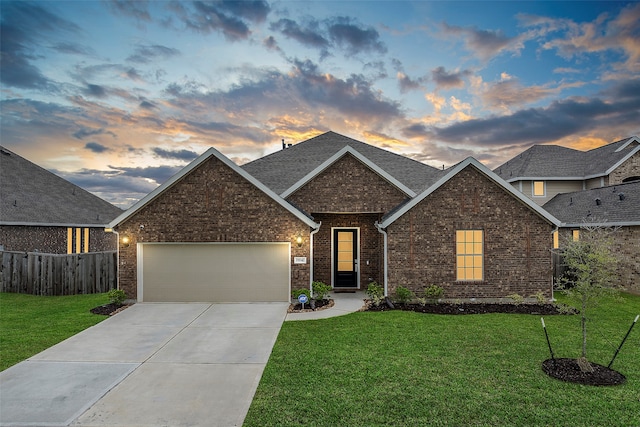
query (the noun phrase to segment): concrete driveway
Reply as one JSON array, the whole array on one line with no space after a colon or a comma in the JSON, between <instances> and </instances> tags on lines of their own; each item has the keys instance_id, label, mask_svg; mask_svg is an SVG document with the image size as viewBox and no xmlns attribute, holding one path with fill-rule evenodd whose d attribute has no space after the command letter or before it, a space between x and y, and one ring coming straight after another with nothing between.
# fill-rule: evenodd
<instances>
[{"instance_id":1,"label":"concrete driveway","mask_svg":"<svg viewBox=\"0 0 640 427\"><path fill-rule=\"evenodd\" d=\"M200 303L140 303L0 373L0 426L234 426L242 424L286 314L288 303L208 304Z\"/></svg>"}]
</instances>

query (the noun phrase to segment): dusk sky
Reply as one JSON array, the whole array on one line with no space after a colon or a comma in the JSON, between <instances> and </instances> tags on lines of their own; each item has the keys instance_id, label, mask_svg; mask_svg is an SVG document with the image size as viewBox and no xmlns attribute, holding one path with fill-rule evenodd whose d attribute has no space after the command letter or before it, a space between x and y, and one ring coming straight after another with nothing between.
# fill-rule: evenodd
<instances>
[{"instance_id":1,"label":"dusk sky","mask_svg":"<svg viewBox=\"0 0 640 427\"><path fill-rule=\"evenodd\" d=\"M556 144L585 150L640 133L640 2L545 2L251 1L72 1L12 2L1 0L0 138L3 146L119 206L127 208L212 145L239 165L281 149L281 139L293 144L330 130L399 153L437 167L450 166L472 155L492 169L534 144Z\"/></svg>"}]
</instances>

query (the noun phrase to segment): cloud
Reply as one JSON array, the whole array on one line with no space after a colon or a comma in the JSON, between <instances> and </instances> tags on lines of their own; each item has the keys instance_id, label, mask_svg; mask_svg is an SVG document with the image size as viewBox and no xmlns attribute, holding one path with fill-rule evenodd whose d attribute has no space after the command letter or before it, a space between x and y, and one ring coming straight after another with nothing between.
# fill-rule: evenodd
<instances>
[{"instance_id":1,"label":"cloud","mask_svg":"<svg viewBox=\"0 0 640 427\"><path fill-rule=\"evenodd\" d=\"M152 150L154 154L161 158L168 159L173 159L180 160L191 161L198 157L197 153L185 149L179 150L167 150L160 148L153 148Z\"/></svg>"},{"instance_id":2,"label":"cloud","mask_svg":"<svg viewBox=\"0 0 640 427\"><path fill-rule=\"evenodd\" d=\"M256 0L239 2L231 1L208 2L196 1L189 5L175 2L170 5L187 28L197 32L207 34L213 32L221 32L228 41L237 41L247 39L251 33L248 23L260 23L264 21L271 10L269 4L265 1Z\"/></svg>"},{"instance_id":3,"label":"cloud","mask_svg":"<svg viewBox=\"0 0 640 427\"><path fill-rule=\"evenodd\" d=\"M311 20L307 22L302 26L297 23L297 22L287 18L283 18L271 24L270 29L273 31L277 31L284 35L285 37L296 41L304 46L314 48L321 49L323 58L328 55L328 49L330 45L329 41L321 32L319 23L315 20Z\"/></svg>"},{"instance_id":4,"label":"cloud","mask_svg":"<svg viewBox=\"0 0 640 427\"><path fill-rule=\"evenodd\" d=\"M630 129L635 132L639 130L637 118L640 117L640 78L632 81L619 83L600 93L600 97L586 98L572 98L552 102L548 107L524 109L508 115L476 119L453 124L449 126L417 129L405 129L405 132L421 133L451 144L468 144L478 146L494 146L514 144L538 144L552 142L569 136L606 128L616 130L617 135L621 129Z\"/></svg>"},{"instance_id":5,"label":"cloud","mask_svg":"<svg viewBox=\"0 0 640 427\"><path fill-rule=\"evenodd\" d=\"M71 135L76 138L81 140L85 138L90 136L106 134L110 135L114 138L116 138L116 134L110 131L106 131L104 128L94 129L89 128L85 127L82 127Z\"/></svg>"},{"instance_id":6,"label":"cloud","mask_svg":"<svg viewBox=\"0 0 640 427\"><path fill-rule=\"evenodd\" d=\"M7 86L12 87L31 89L39 89L51 91L55 90L54 82L50 81L32 62L36 57L32 52L37 46L37 40L44 35L45 37L56 32L65 32L77 35L80 31L78 26L54 14L37 4L24 2L2 2L2 19L0 23L0 55L2 59L2 71L0 75L0 82Z\"/></svg>"},{"instance_id":7,"label":"cloud","mask_svg":"<svg viewBox=\"0 0 640 427\"><path fill-rule=\"evenodd\" d=\"M432 80L435 82L438 89L445 89L460 88L464 86L463 78L468 76L472 74L470 70L466 70L451 72L447 72L443 66L439 66L431 72L432 76Z\"/></svg>"},{"instance_id":8,"label":"cloud","mask_svg":"<svg viewBox=\"0 0 640 427\"><path fill-rule=\"evenodd\" d=\"M401 92L404 93L414 90L420 89L425 79L423 78L419 78L415 80L412 79L401 71L399 71L396 76Z\"/></svg>"},{"instance_id":9,"label":"cloud","mask_svg":"<svg viewBox=\"0 0 640 427\"><path fill-rule=\"evenodd\" d=\"M343 48L349 54L357 54L362 52L373 53L375 52L383 54L387 52L387 48L380 40L379 34L373 27L363 27L351 18L347 17L337 17L328 20L328 33L332 41L337 45Z\"/></svg>"},{"instance_id":10,"label":"cloud","mask_svg":"<svg viewBox=\"0 0 640 427\"><path fill-rule=\"evenodd\" d=\"M144 0L109 0L108 3L113 12L126 16L132 17L140 21L151 21L151 17L148 8L148 1Z\"/></svg>"},{"instance_id":11,"label":"cloud","mask_svg":"<svg viewBox=\"0 0 640 427\"><path fill-rule=\"evenodd\" d=\"M508 37L500 30L495 31L489 30L483 30L473 27L465 27L455 26L444 23L442 25L442 33L445 37L457 39L458 37L462 37L466 49L474 54L484 61L489 60L505 51L519 52L523 47L522 40L518 37Z\"/></svg>"},{"instance_id":12,"label":"cloud","mask_svg":"<svg viewBox=\"0 0 640 427\"><path fill-rule=\"evenodd\" d=\"M386 45L380 40L380 34L372 27L366 27L360 24L352 18L346 17L334 17L320 21L308 18L301 23L287 18L283 18L271 24L270 29L279 32L288 38L296 41L304 46L321 50L321 58L329 57L329 48L335 47L342 49L346 55L356 55L360 53L387 53Z\"/></svg>"},{"instance_id":13,"label":"cloud","mask_svg":"<svg viewBox=\"0 0 640 427\"><path fill-rule=\"evenodd\" d=\"M95 51L91 48L77 43L69 42L58 42L48 47L54 50L61 53L77 55L90 56L94 56L96 55Z\"/></svg>"},{"instance_id":14,"label":"cloud","mask_svg":"<svg viewBox=\"0 0 640 427\"><path fill-rule=\"evenodd\" d=\"M86 143L84 148L95 153L103 153L110 150L109 149L109 148L103 145L96 142L90 142Z\"/></svg>"},{"instance_id":15,"label":"cloud","mask_svg":"<svg viewBox=\"0 0 640 427\"><path fill-rule=\"evenodd\" d=\"M616 65L630 71L640 72L640 35L638 24L640 20L640 3L634 2L621 9L614 19L605 14L600 15L594 20L590 22L577 23L568 19L557 19L533 15L519 14L518 18L524 26L532 29L535 37L541 40L543 50L555 50L561 57L572 58L579 55L612 51L621 51L626 57L625 62Z\"/></svg>"},{"instance_id":16,"label":"cloud","mask_svg":"<svg viewBox=\"0 0 640 427\"><path fill-rule=\"evenodd\" d=\"M158 59L162 59L163 60L172 58L181 54L181 52L177 49L172 48L160 45L138 45L135 50L134 53L127 58L128 61L137 63L146 64Z\"/></svg>"},{"instance_id":17,"label":"cloud","mask_svg":"<svg viewBox=\"0 0 640 427\"><path fill-rule=\"evenodd\" d=\"M107 92L105 88L103 86L95 84L86 84L86 86L83 92L85 95L98 98L104 98L107 96Z\"/></svg>"}]
</instances>

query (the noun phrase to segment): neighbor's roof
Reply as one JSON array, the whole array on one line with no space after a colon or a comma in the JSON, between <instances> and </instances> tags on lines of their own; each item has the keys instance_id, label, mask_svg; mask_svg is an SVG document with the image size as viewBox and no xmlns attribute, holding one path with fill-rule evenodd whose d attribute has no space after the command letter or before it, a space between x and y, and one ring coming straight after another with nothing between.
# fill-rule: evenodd
<instances>
[{"instance_id":1,"label":"neighbor's roof","mask_svg":"<svg viewBox=\"0 0 640 427\"><path fill-rule=\"evenodd\" d=\"M280 195L302 183L312 175L322 169L322 165L346 147L350 147L363 157L356 156L362 161L362 157L367 159L371 162L368 166L374 165L378 168L377 173L384 171L381 175L393 178L392 182L417 193L440 178L444 172L420 162L330 131L243 165L242 168L275 192Z\"/></svg>"},{"instance_id":2,"label":"neighbor's roof","mask_svg":"<svg viewBox=\"0 0 640 427\"><path fill-rule=\"evenodd\" d=\"M3 147L0 147L0 225L72 226L95 227L102 227L123 211L119 208L62 178L44 169Z\"/></svg>"},{"instance_id":3,"label":"neighbor's roof","mask_svg":"<svg viewBox=\"0 0 640 427\"><path fill-rule=\"evenodd\" d=\"M523 180L543 179L547 180L560 179L572 179L581 180L608 175L617 167L640 150L640 140L637 136L633 136L589 151L581 151L555 145L535 145L495 169L495 173L508 182Z\"/></svg>"},{"instance_id":4,"label":"neighbor's roof","mask_svg":"<svg viewBox=\"0 0 640 427\"><path fill-rule=\"evenodd\" d=\"M543 207L563 222L563 226L568 227L588 224L593 225L601 224L606 225L640 225L640 181L633 182L569 193L559 194L546 203Z\"/></svg>"}]
</instances>

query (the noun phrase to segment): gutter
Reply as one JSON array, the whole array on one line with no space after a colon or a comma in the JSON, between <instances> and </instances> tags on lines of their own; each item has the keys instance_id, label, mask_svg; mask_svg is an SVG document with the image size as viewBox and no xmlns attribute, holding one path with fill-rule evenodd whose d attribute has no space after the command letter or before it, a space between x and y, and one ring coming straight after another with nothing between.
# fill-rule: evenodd
<instances>
[{"instance_id":1,"label":"gutter","mask_svg":"<svg viewBox=\"0 0 640 427\"><path fill-rule=\"evenodd\" d=\"M384 273L384 296L387 297L388 295L388 259L387 255L388 249L388 237L386 232L378 222L377 220L374 224L378 231L383 234L384 244L384 255L383 259L384 259L383 265Z\"/></svg>"},{"instance_id":2,"label":"gutter","mask_svg":"<svg viewBox=\"0 0 640 427\"><path fill-rule=\"evenodd\" d=\"M313 261L314 257L313 248L314 247L313 242L313 236L319 231L322 224L321 220L320 222L317 223L317 227L310 231L310 264L309 262L310 268L310 275L309 290L312 291L312 284L314 280L313 273L313 265L314 267Z\"/></svg>"},{"instance_id":3,"label":"gutter","mask_svg":"<svg viewBox=\"0 0 640 427\"><path fill-rule=\"evenodd\" d=\"M115 234L117 239L116 250L117 250L116 257L117 255L116 277L116 289L120 290L120 273L120 239L119 232L114 229L111 229L111 233Z\"/></svg>"}]
</instances>

